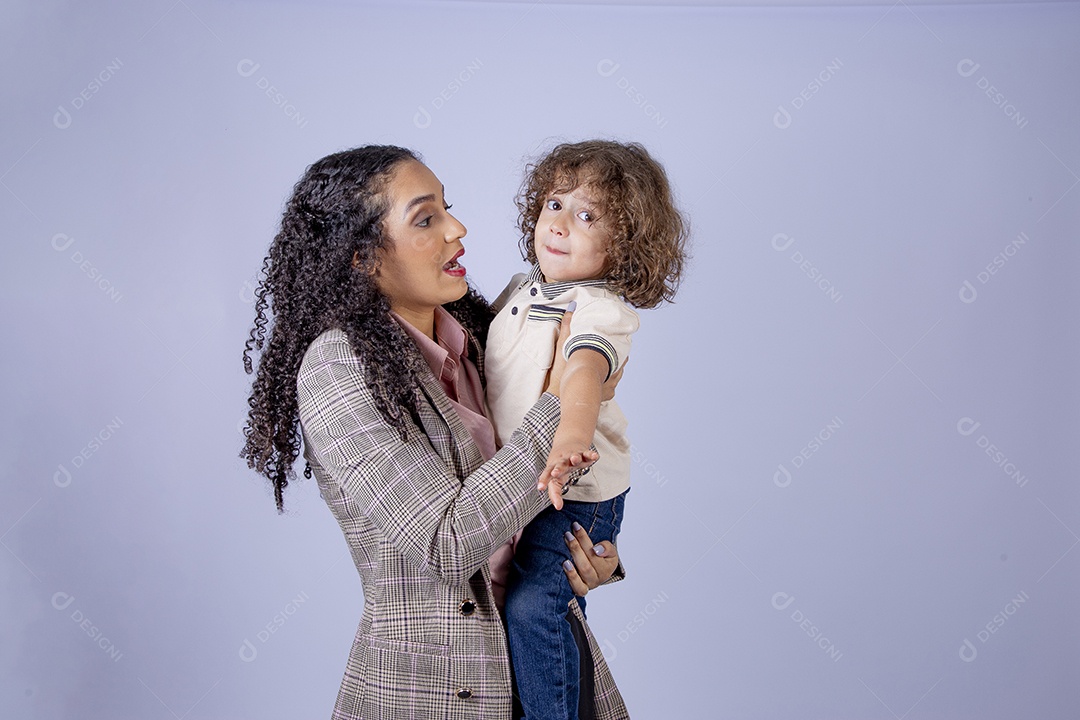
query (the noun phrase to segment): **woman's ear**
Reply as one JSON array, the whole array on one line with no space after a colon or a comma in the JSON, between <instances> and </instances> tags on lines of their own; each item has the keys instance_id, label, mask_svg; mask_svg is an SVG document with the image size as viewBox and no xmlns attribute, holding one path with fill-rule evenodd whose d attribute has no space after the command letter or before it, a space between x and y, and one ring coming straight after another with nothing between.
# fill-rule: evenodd
<instances>
[{"instance_id":1,"label":"woman's ear","mask_svg":"<svg viewBox=\"0 0 1080 720\"><path fill-rule=\"evenodd\" d=\"M355 269L363 271L368 275L372 277L376 276L378 271L378 265L377 261L373 262L369 265L366 265L361 259L358 251L354 251L353 257L350 265Z\"/></svg>"}]
</instances>

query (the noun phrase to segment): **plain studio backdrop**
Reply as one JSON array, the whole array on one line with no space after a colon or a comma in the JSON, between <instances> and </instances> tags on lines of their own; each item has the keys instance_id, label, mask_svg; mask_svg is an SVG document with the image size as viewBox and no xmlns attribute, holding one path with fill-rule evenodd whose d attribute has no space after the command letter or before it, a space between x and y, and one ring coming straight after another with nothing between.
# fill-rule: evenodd
<instances>
[{"instance_id":1,"label":"plain studio backdrop","mask_svg":"<svg viewBox=\"0 0 1080 720\"><path fill-rule=\"evenodd\" d=\"M328 718L362 607L361 586L341 536L313 481L295 482L279 517L266 483L238 459L250 381L240 363L260 267L292 186L314 159L365 143L398 143L422 152L469 231L464 261L475 284L491 298L523 264L516 248L514 196L526 162L558 141L602 137L641 141L664 163L693 226L693 258L676 303L645 314L619 398L630 421L634 479L620 548L629 578L589 595L590 620L635 718L896 719L1076 718L1080 712L1080 557L1077 231L1080 227L1080 6L1069 3L789 3L781 5L531 2L227 2L159 0L139 3L5 2L0 12L4 118L0 144L3 282L0 549L0 714L5 718Z\"/></svg>"}]
</instances>

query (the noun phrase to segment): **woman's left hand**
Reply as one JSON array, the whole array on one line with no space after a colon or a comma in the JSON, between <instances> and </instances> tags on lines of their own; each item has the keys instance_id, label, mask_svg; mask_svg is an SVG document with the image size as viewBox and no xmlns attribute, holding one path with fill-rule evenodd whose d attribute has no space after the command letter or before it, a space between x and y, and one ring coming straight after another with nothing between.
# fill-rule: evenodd
<instances>
[{"instance_id":1,"label":"woman's left hand","mask_svg":"<svg viewBox=\"0 0 1080 720\"><path fill-rule=\"evenodd\" d=\"M572 538L566 540L573 562L567 561L562 566L575 595L584 597L589 590L600 586L609 580L619 563L616 546L606 540L594 545L583 527L574 522Z\"/></svg>"}]
</instances>

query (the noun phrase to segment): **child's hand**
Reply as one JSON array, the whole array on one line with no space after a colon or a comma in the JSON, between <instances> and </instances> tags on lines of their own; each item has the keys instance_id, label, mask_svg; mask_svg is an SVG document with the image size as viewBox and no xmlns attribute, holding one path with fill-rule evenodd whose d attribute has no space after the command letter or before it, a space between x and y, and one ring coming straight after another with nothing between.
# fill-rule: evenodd
<instances>
[{"instance_id":1,"label":"child's hand","mask_svg":"<svg viewBox=\"0 0 1080 720\"><path fill-rule=\"evenodd\" d=\"M583 470L589 467L598 460L599 454L587 446L576 443L557 444L550 451L545 469L540 475L537 486L540 491L546 489L553 505L557 510L561 510L563 506L562 490L565 485L571 470Z\"/></svg>"}]
</instances>

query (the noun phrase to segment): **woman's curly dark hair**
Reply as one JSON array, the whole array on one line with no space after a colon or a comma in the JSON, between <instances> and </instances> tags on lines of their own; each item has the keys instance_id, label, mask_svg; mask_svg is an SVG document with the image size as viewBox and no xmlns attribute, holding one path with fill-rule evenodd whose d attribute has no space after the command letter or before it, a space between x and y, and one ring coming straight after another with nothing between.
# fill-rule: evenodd
<instances>
[{"instance_id":1,"label":"woman's curly dark hair","mask_svg":"<svg viewBox=\"0 0 1080 720\"><path fill-rule=\"evenodd\" d=\"M662 167L641 144L592 140L570 144L560 144L538 162L529 166L516 201L519 209L520 245L524 259L531 263L537 263L534 241L536 223L549 195L569 193L581 185L589 190L598 204L598 222L611 234L606 275L609 286L627 302L638 308L651 308L674 298L687 257L688 228L675 204L668 180Z\"/></svg>"},{"instance_id":2,"label":"woman's curly dark hair","mask_svg":"<svg viewBox=\"0 0 1080 720\"><path fill-rule=\"evenodd\" d=\"M312 164L296 185L283 213L281 226L262 265L262 279L255 293L255 321L243 352L244 369L251 375L253 350L261 352L251 392L242 458L272 482L278 511L283 511L283 490L294 476L293 467L301 448L296 387L298 371L307 348L318 335L331 328L341 328L363 364L366 382L383 417L406 438L409 424L418 421L419 372L426 366L417 348L390 315L390 305L369 269L378 266L377 253L389 243L382 224L390 202L384 191L399 163L421 160L410 150L393 146L366 146L330 155ZM484 343L492 312L489 304L471 288L463 298L445 306L480 343Z\"/></svg>"}]
</instances>

